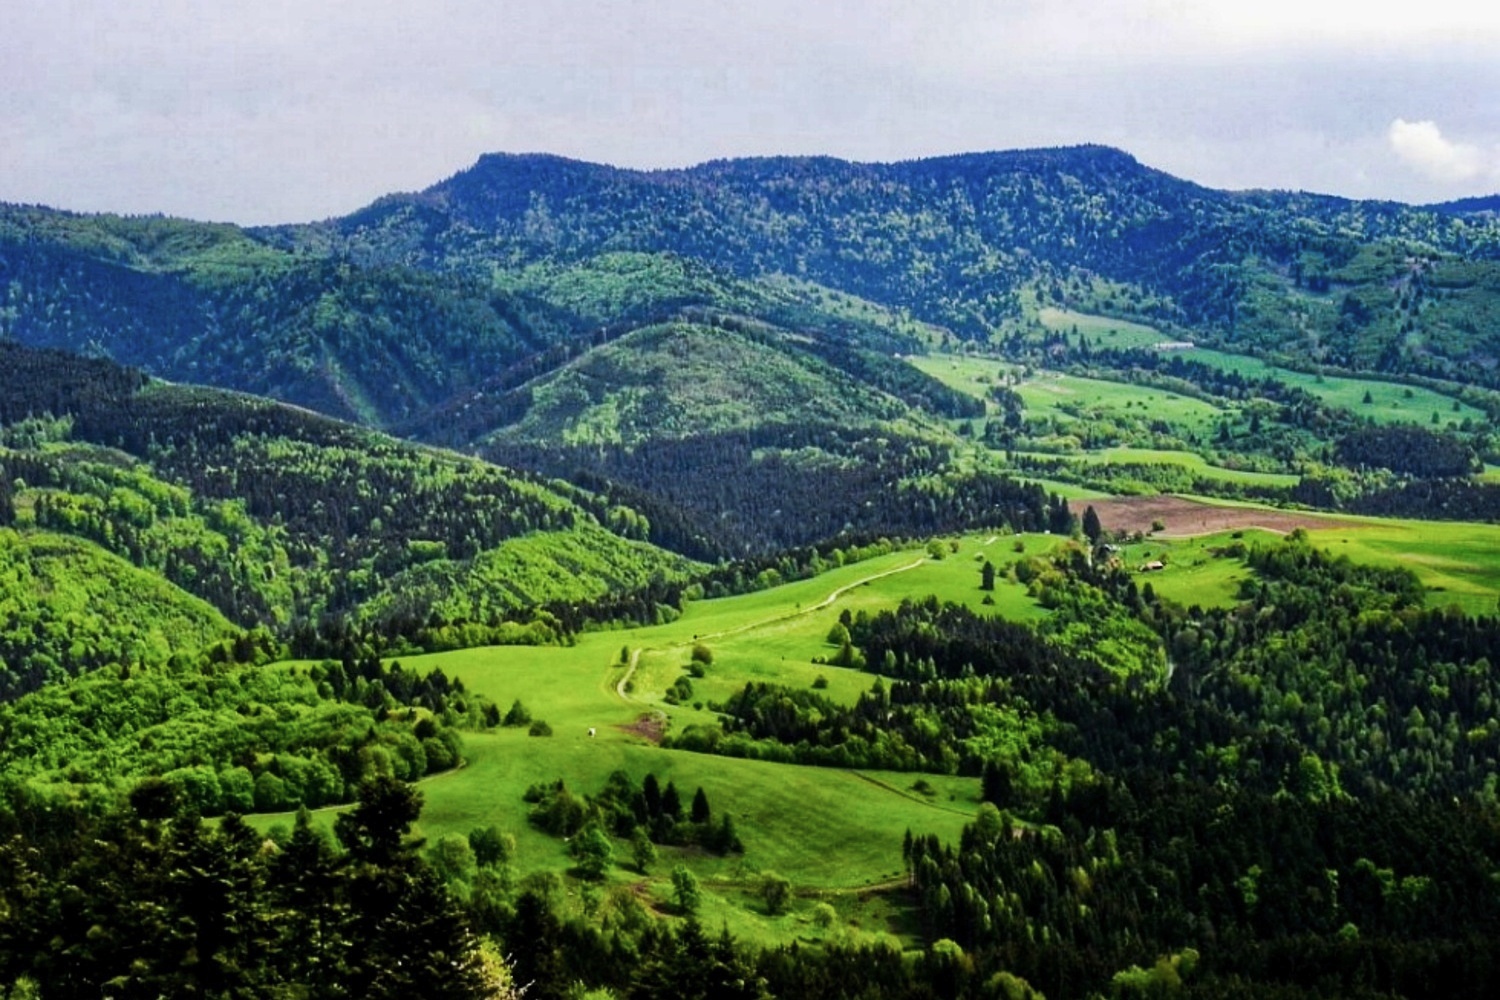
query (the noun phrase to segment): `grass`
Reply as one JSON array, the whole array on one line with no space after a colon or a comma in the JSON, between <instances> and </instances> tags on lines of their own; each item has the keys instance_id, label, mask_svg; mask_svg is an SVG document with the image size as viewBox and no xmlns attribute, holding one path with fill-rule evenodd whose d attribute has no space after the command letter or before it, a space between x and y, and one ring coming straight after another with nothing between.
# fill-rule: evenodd
<instances>
[{"instance_id":1,"label":"grass","mask_svg":"<svg viewBox=\"0 0 1500 1000\"><path fill-rule=\"evenodd\" d=\"M1154 387L1043 371L1013 386L1025 403L1027 419L1050 418L1066 423L1077 422L1080 409L1088 412L1088 419L1124 418L1162 420L1184 432L1211 436L1225 411L1212 403ZM990 389L1018 376L1020 367L997 359L945 354L909 358L911 364L954 389L984 400Z\"/></svg>"},{"instance_id":2,"label":"grass","mask_svg":"<svg viewBox=\"0 0 1500 1000\"><path fill-rule=\"evenodd\" d=\"M1156 329L1144 324L1052 307L1043 307L1037 311L1037 318L1047 330L1071 333L1075 332L1088 336L1091 347L1117 349L1150 348L1171 339Z\"/></svg>"},{"instance_id":3,"label":"grass","mask_svg":"<svg viewBox=\"0 0 1500 1000\"><path fill-rule=\"evenodd\" d=\"M664 901L668 894L666 873L684 863L702 880L707 900L702 917L741 936L770 941L811 934L810 909L820 898L832 901L842 917L829 934L864 937L913 934L904 902L862 892L900 881L900 844L907 829L955 840L978 806L978 779L784 765L663 750L631 728L644 715L664 713L673 729L713 718L707 710L665 704L661 696L681 676L698 642L713 650L713 662L695 685L694 699L719 700L754 679L807 687L822 676L828 696L849 704L873 683L869 674L812 662L835 651L825 639L842 612L892 607L907 596L934 593L984 611L1030 617L1043 613L1003 573L1018 540L1030 556L1060 543L1048 535L1004 536L995 533L954 538L939 561L913 549L896 552L767 591L692 604L679 619L666 625L586 634L572 647L489 647L403 659L408 667L443 670L506 708L517 698L553 728L553 737L531 737L521 728L466 735L466 767L422 782L426 804L419 832L430 840L493 824L516 836L519 874L568 869L567 846L526 823L522 795L530 785L562 778L581 793L597 792L611 771L622 768L639 782L649 772L676 783L687 798L701 785L715 810L732 814L747 853L725 857L666 847L648 879L617 864L610 876L611 885L646 883L640 890ZM760 871L774 870L789 878L801 895L791 914L769 919L751 898ZM978 556L989 556L999 568L994 605L981 604ZM283 815L255 817L262 829L291 819ZM619 692L632 660L629 695ZM617 843L617 862L626 855L626 844Z\"/></svg>"},{"instance_id":4,"label":"grass","mask_svg":"<svg viewBox=\"0 0 1500 1000\"><path fill-rule=\"evenodd\" d=\"M1485 416L1481 410L1461 401L1454 410L1455 397L1424 388L1377 380L1331 375L1318 376L1278 366L1257 358L1205 348L1195 348L1183 353L1184 358L1256 378L1270 378L1308 391L1330 405L1372 418L1376 423L1431 423L1431 415L1436 411L1441 425L1461 423L1466 417L1479 423ZM1075 328L1103 347L1122 348L1149 348L1172 338L1147 325L1054 308L1042 308L1037 317L1049 330L1070 332ZM1363 403L1366 392L1370 393L1371 403Z\"/></svg>"},{"instance_id":5,"label":"grass","mask_svg":"<svg viewBox=\"0 0 1500 1000\"><path fill-rule=\"evenodd\" d=\"M1434 412L1438 415L1439 425L1445 427L1450 422L1457 424L1468 418L1481 423L1486 417L1481 410L1429 389L1373 379L1364 379L1344 376L1308 374L1277 366L1260 359L1208 349L1195 349L1183 355L1188 359L1253 378L1270 378L1307 391L1331 406L1344 409L1382 424L1401 423L1431 424ZM1371 400L1368 404L1363 401L1367 392Z\"/></svg>"},{"instance_id":6,"label":"grass","mask_svg":"<svg viewBox=\"0 0 1500 1000\"><path fill-rule=\"evenodd\" d=\"M997 532L946 538L941 560L915 549L899 551L766 591L691 604L677 621L652 627L584 634L573 647L488 647L405 659L407 666L442 669L506 708L517 698L552 727L553 737L530 737L523 728L468 734L465 767L422 782L426 806L418 832L430 840L492 824L516 836L518 874L569 870L568 846L528 825L521 796L531 784L563 778L574 790L592 794L616 768L640 781L648 772L675 783L686 799L701 785L717 815L729 812L746 847L745 854L720 857L694 849L662 848L659 861L646 876L626 866L627 845L620 843L605 887L634 892L670 913L668 872L681 863L698 875L705 893L701 919L761 944L831 938L909 942L916 936L906 898L885 891L901 883L900 843L907 829L954 841L978 808L978 780L971 778L818 768L725 758L661 749L633 727L659 712L674 730L713 717L706 709L664 703L662 694L683 675L694 644L705 644L714 655L704 677L693 680L693 702L721 699L754 679L805 687L824 677L827 696L848 704L871 685L870 674L813 662L834 652L826 636L841 614L891 607L908 597L934 594L984 612L1030 620L1045 615L1004 572L1013 561L1051 552L1065 540L1049 535L1003 535ZM1500 527L1351 519L1351 524L1312 531L1314 543L1373 563L1410 565L1433 587L1435 604L1458 603L1470 610L1493 611L1500 588ZM1241 562L1212 552L1234 536L1227 532L1191 539L1150 539L1121 551L1127 567L1164 557L1167 568L1140 577L1164 597L1186 605L1229 606L1248 571ZM789 914L771 917L754 893L760 871L774 870L791 880L798 897ZM978 569L987 558L998 567L993 604L982 604ZM832 904L839 915L831 928L814 927L811 913L820 900ZM291 820L283 815L254 817L261 829ZM1271 533L1245 529L1244 540L1275 539Z\"/></svg>"},{"instance_id":7,"label":"grass","mask_svg":"<svg viewBox=\"0 0 1500 1000\"><path fill-rule=\"evenodd\" d=\"M1012 375L1016 372L1017 366L999 359L956 354L935 353L926 355L913 355L906 358L907 362L950 388L984 400L992 386L1002 383L1005 377Z\"/></svg>"},{"instance_id":8,"label":"grass","mask_svg":"<svg viewBox=\"0 0 1500 1000\"><path fill-rule=\"evenodd\" d=\"M1080 406L1092 414L1107 417L1113 414L1163 421L1176 427L1205 435L1212 434L1225 410L1199 399L1148 386L1046 372L1020 383L1015 387L1026 405L1028 416L1052 416L1073 417Z\"/></svg>"},{"instance_id":9,"label":"grass","mask_svg":"<svg viewBox=\"0 0 1500 1000\"><path fill-rule=\"evenodd\" d=\"M1486 419L1483 411L1454 397L1427 388L1373 379L1296 371L1254 357L1196 346L1181 355L1188 360L1259 379L1269 378L1309 392L1327 404L1383 424L1414 423L1431 426L1434 412L1441 428L1470 419L1479 424ZM1068 402L1109 407L1149 404L1152 416L1201 430L1204 421L1221 412L1215 406L1196 399L1139 386L1050 374L1017 386L1031 414L1045 414ZM1048 329L1084 332L1103 347L1150 348L1170 338L1150 326L1048 307L1039 310L1039 318ZM983 397L989 386L1016 372L1017 366L995 359L946 354L908 359L917 367L955 389Z\"/></svg>"},{"instance_id":10,"label":"grass","mask_svg":"<svg viewBox=\"0 0 1500 1000\"><path fill-rule=\"evenodd\" d=\"M1241 560L1214 552L1240 539L1247 544L1274 544L1281 537L1273 532L1257 529L1247 529L1181 539L1149 539L1140 543L1121 546L1120 557L1123 564L1134 571L1141 585L1149 583L1159 596L1187 607L1195 605L1205 608L1231 607L1236 603L1240 582L1253 575ZM1162 570L1145 572L1138 568L1158 559L1164 563Z\"/></svg>"},{"instance_id":11,"label":"grass","mask_svg":"<svg viewBox=\"0 0 1500 1000\"><path fill-rule=\"evenodd\" d=\"M1500 526L1474 523L1355 518L1356 526L1343 528L1332 527L1309 532L1313 543L1359 562L1410 568L1428 589L1428 606L1439 607L1455 605L1469 613L1495 614L1500 587Z\"/></svg>"}]
</instances>

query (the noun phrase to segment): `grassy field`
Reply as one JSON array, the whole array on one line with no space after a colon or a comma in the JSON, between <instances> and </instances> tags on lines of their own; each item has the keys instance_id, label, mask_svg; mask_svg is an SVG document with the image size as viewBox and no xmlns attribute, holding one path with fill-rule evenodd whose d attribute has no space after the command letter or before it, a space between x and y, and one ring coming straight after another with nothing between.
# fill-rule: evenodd
<instances>
[{"instance_id":1,"label":"grassy field","mask_svg":"<svg viewBox=\"0 0 1500 1000\"><path fill-rule=\"evenodd\" d=\"M1283 368L1256 358L1208 349L1195 349L1183 355L1188 359L1254 378L1270 378L1307 391L1332 406L1345 409L1383 424L1404 422L1430 425L1435 412L1442 427L1469 418L1479 422L1485 418L1483 412L1451 397L1422 387L1408 386L1378 380L1329 375L1320 376ZM1370 395L1371 403L1363 402L1366 392Z\"/></svg>"},{"instance_id":2,"label":"grassy field","mask_svg":"<svg viewBox=\"0 0 1500 1000\"><path fill-rule=\"evenodd\" d=\"M1430 607L1456 606L1469 613L1495 614L1500 588L1500 525L1463 522L1444 522L1306 513L1297 516L1328 526L1308 528L1310 542L1336 555L1344 555L1357 562L1410 568L1429 591L1427 602ZM1222 535L1210 535L1189 539L1151 539L1157 549L1170 545L1209 546L1224 544ZM1279 513L1276 509L1215 498L1197 498L1200 502L1222 508ZM1160 593L1170 584L1166 570L1150 577ZM1246 527L1243 537L1248 541L1268 535ZM1130 566L1147 560L1131 556ZM1253 516L1247 516L1246 525L1253 523Z\"/></svg>"},{"instance_id":3,"label":"grassy field","mask_svg":"<svg viewBox=\"0 0 1500 1000\"><path fill-rule=\"evenodd\" d=\"M648 772L676 783L686 798L701 785L715 810L728 810L747 849L744 855L717 856L697 850L665 848L649 879L617 863L609 882L665 902L672 866L686 863L707 890L703 919L760 941L823 935L808 922L815 902L832 902L842 918L830 934L910 939L909 912L876 890L901 879L900 845L907 828L953 840L978 807L977 779L791 766L663 750L636 728L642 717L663 716L672 730L713 718L706 709L664 703L663 695L682 675L696 643L710 647L714 661L694 684L693 702L705 703L726 697L754 679L805 687L824 677L829 697L850 704L873 682L869 674L812 662L836 651L825 639L842 612L891 608L908 596L932 594L987 612L1032 619L1045 613L1003 575L1008 563L1055 548L1063 539L1045 535L1012 536L995 533L944 540L944 558L934 560L923 550L900 551L767 591L692 604L679 620L662 626L585 634L574 647L489 647L403 659L405 666L440 669L507 708L517 698L553 728L552 737L530 737L524 728L466 735L466 767L422 782L426 804L419 832L430 840L493 824L517 837L517 871L522 875L568 868L567 846L528 825L522 795L530 785L562 778L577 792L595 793L610 772L621 768L639 782ZM751 899L759 871L774 870L792 880L799 903L790 914L769 919ZM987 557L1000 569L993 605L981 604L980 567ZM283 815L256 817L262 828L291 820ZM625 857L627 845L617 842L617 860Z\"/></svg>"},{"instance_id":4,"label":"grassy field","mask_svg":"<svg viewBox=\"0 0 1500 1000\"><path fill-rule=\"evenodd\" d=\"M1163 420L1180 429L1206 435L1212 433L1224 411L1211 403L1189 396L1147 386L1047 372L1043 372L1013 385L1025 404L1028 418L1057 418L1067 421L1077 419L1071 412L1082 408L1106 418L1114 415ZM913 365L952 388L983 399L990 388L1018 375L1018 366L997 359L944 354L908 358Z\"/></svg>"},{"instance_id":5,"label":"grassy field","mask_svg":"<svg viewBox=\"0 0 1500 1000\"><path fill-rule=\"evenodd\" d=\"M1252 574L1239 559L1227 557L1216 551L1240 539L1247 544L1273 544L1281 537L1273 532L1254 529L1241 531L1224 532L1187 539L1149 539L1141 543L1121 546L1119 555L1123 564L1137 574L1139 584L1150 583L1157 595L1187 607L1195 605L1205 608L1233 606L1236 602L1240 583ZM1163 569L1145 573L1139 568L1153 561L1163 561Z\"/></svg>"},{"instance_id":6,"label":"grassy field","mask_svg":"<svg viewBox=\"0 0 1500 1000\"><path fill-rule=\"evenodd\" d=\"M908 363L953 389L981 399L986 399L990 389L1018 371L1016 365L994 358L954 354L935 353L926 355L911 355L906 358Z\"/></svg>"},{"instance_id":7,"label":"grassy field","mask_svg":"<svg viewBox=\"0 0 1500 1000\"><path fill-rule=\"evenodd\" d=\"M1195 398L1151 387L1119 382L1045 372L1022 381L1014 386L1025 402L1029 415L1050 416L1061 413L1064 408L1087 407L1092 409L1134 411L1186 427L1211 430L1221 410L1212 404ZM950 387L981 399L986 397L990 388L1018 375L1020 367L998 359L951 354L934 354L908 358L911 364Z\"/></svg>"},{"instance_id":8,"label":"grassy field","mask_svg":"<svg viewBox=\"0 0 1500 1000\"><path fill-rule=\"evenodd\" d=\"M1428 590L1428 605L1435 608L1454 605L1471 614L1494 614L1500 589L1500 526L1449 522L1442 523L1350 517L1347 524L1309 530L1309 541L1333 554L1347 556L1354 562L1410 568ZM1250 575L1242 563L1213 552L1240 538L1247 544L1274 542L1279 536L1270 531L1250 528L1182 539L1151 539L1121 548L1121 561L1164 597L1188 606L1228 606L1233 604L1241 581ZM1164 561L1163 570L1140 573L1139 567L1155 560Z\"/></svg>"},{"instance_id":9,"label":"grassy field","mask_svg":"<svg viewBox=\"0 0 1500 1000\"><path fill-rule=\"evenodd\" d=\"M1455 605L1470 613L1495 613L1500 592L1500 526L1457 522L1433 522L1356 518L1354 527L1320 529L1309 533L1314 543L1356 561L1410 568L1429 589L1428 605L1438 607Z\"/></svg>"},{"instance_id":10,"label":"grassy field","mask_svg":"<svg viewBox=\"0 0 1500 1000\"><path fill-rule=\"evenodd\" d=\"M1291 370L1252 357L1198 347L1184 353L1183 357L1255 378L1272 378L1312 393L1330 405L1371 417L1378 423L1412 422L1430 424L1434 412L1438 413L1440 423L1483 420L1483 412L1461 401L1455 410L1453 397L1427 389L1377 380L1330 375L1319 376ZM1099 346L1119 348L1149 348L1170 338L1151 326L1054 308L1039 309L1038 320L1050 330L1086 333L1092 341L1099 340ZM1366 391L1370 394L1371 403L1363 403Z\"/></svg>"},{"instance_id":11,"label":"grassy field","mask_svg":"<svg viewBox=\"0 0 1500 1000\"><path fill-rule=\"evenodd\" d=\"M1088 337L1092 346L1117 349L1150 348L1171 339L1152 327L1142 324L1052 307L1038 309L1037 318L1048 330L1071 334L1075 331Z\"/></svg>"},{"instance_id":12,"label":"grassy field","mask_svg":"<svg viewBox=\"0 0 1500 1000\"><path fill-rule=\"evenodd\" d=\"M567 845L528 825L522 795L532 784L563 778L576 792L595 793L616 768L641 781L648 772L675 783L686 799L702 786L716 814L732 814L746 853L721 857L695 849L662 848L659 862L645 876L626 865L627 846L620 842L604 889L635 894L667 913L671 867L683 863L699 877L706 893L701 918L752 941L883 939L910 944L916 931L902 896L881 891L901 883L900 843L907 829L954 840L978 807L978 782L971 778L814 768L716 757L662 749L643 731L642 720L662 721L671 732L712 717L705 707L756 679L806 687L823 678L829 697L850 704L873 682L869 674L813 662L836 651L826 638L842 611L875 611L927 593L988 613L1026 620L1046 615L1004 572L1012 562L1051 551L1066 540L1050 535L1006 535L999 532L944 539L941 560L921 549L899 551L771 590L691 604L678 620L661 626L584 634L573 647L490 647L404 659L408 666L440 669L505 707L518 699L553 728L551 737L532 737L522 728L466 735L466 766L421 783L426 805L418 832L430 840L493 824L517 838L515 865L520 876L568 870ZM1350 524L1311 531L1315 543L1360 560L1412 567L1435 590L1433 604L1457 603L1471 611L1493 611L1500 588L1500 527L1350 519ZM1188 605L1227 606L1249 572L1240 561L1215 552L1237 533L1228 531L1194 538L1152 539L1121 550L1127 568L1162 558L1165 569L1139 575L1164 597ZM771 869L791 879L798 898L789 914L768 917L755 894L759 873ZM686 704L668 705L663 695L684 673L697 643L711 649L712 660ZM987 558L1000 570L992 604L982 604L978 571ZM818 902L831 902L840 917L830 929L813 926L812 911ZM1245 541L1274 540L1275 534L1247 528L1237 532ZM282 815L254 817L261 829L291 821ZM566 891L578 895L580 884L568 879Z\"/></svg>"},{"instance_id":13,"label":"grassy field","mask_svg":"<svg viewBox=\"0 0 1500 1000\"><path fill-rule=\"evenodd\" d=\"M1046 372L1018 384L1015 388L1024 401L1029 416L1069 416L1067 410L1086 409L1089 413L1107 417L1113 413L1168 422L1175 427L1206 435L1213 433L1224 410L1206 401L1146 386Z\"/></svg>"}]
</instances>

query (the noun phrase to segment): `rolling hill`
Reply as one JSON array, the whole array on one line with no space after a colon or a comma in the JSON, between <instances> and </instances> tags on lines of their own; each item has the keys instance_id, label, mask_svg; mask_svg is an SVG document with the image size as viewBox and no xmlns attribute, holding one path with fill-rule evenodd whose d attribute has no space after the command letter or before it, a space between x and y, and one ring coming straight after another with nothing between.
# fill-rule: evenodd
<instances>
[{"instance_id":1,"label":"rolling hill","mask_svg":"<svg viewBox=\"0 0 1500 1000\"><path fill-rule=\"evenodd\" d=\"M6 485L0 516L22 534L21 552L52 533L80 539L154 575L152 586L169 584L216 607L207 623L261 626L285 633L331 615L411 626L463 622L494 626L519 609L632 592L657 581L685 578L690 563L643 541L650 529L634 511L586 492L433 448L406 444L371 431L281 404L223 391L164 384L106 362L0 343L0 478ZM143 611L158 600L142 591L137 596Z\"/></svg>"}]
</instances>

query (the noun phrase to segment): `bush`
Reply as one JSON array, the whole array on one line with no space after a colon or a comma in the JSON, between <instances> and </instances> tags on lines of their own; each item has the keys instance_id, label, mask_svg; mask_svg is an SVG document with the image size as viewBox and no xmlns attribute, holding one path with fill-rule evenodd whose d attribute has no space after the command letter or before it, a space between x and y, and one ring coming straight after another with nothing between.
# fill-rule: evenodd
<instances>
[{"instance_id":1,"label":"bush","mask_svg":"<svg viewBox=\"0 0 1500 1000\"><path fill-rule=\"evenodd\" d=\"M687 916L695 913L701 904L701 890L697 878L685 866L679 865L673 869L671 876L673 887L674 902L680 914Z\"/></svg>"},{"instance_id":2,"label":"bush","mask_svg":"<svg viewBox=\"0 0 1500 1000\"><path fill-rule=\"evenodd\" d=\"M790 880L772 870L762 873L759 890L769 915L775 916L784 913L789 907L793 897Z\"/></svg>"},{"instance_id":3,"label":"bush","mask_svg":"<svg viewBox=\"0 0 1500 1000\"><path fill-rule=\"evenodd\" d=\"M531 725L528 731L530 736L542 736L549 737L553 735L552 729L548 723L543 720L535 720Z\"/></svg>"}]
</instances>

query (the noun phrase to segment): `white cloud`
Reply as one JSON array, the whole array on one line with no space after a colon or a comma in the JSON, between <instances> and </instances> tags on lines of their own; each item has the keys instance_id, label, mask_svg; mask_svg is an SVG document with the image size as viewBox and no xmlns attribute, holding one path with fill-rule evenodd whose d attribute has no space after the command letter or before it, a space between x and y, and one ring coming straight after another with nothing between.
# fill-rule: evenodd
<instances>
[{"instance_id":1,"label":"white cloud","mask_svg":"<svg viewBox=\"0 0 1500 1000\"><path fill-rule=\"evenodd\" d=\"M1413 122L1398 118L1389 127L1388 138L1391 149L1403 163L1433 180L1454 183L1477 179L1486 172L1483 154L1478 148L1470 144L1454 142L1444 137L1436 123L1430 120Z\"/></svg>"}]
</instances>

